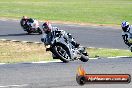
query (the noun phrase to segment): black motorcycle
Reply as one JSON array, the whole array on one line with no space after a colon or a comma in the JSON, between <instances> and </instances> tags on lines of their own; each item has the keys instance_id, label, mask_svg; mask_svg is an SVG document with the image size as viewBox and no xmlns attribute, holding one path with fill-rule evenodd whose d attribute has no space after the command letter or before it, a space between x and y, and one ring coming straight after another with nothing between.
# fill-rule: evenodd
<instances>
[{"instance_id":1,"label":"black motorcycle","mask_svg":"<svg viewBox=\"0 0 132 88\"><path fill-rule=\"evenodd\" d=\"M82 46L77 47L79 48L75 48L75 46L74 46L67 40L61 35L58 37L54 38L50 45L50 47L46 48L52 52L53 59L59 59L64 62L66 63L70 61L77 60L79 59L80 60L84 62L87 62L89 60L89 56L87 52L86 53L86 48ZM40 40L46 45L46 40L47 40L46 36L42 36L44 37Z\"/></svg>"}]
</instances>

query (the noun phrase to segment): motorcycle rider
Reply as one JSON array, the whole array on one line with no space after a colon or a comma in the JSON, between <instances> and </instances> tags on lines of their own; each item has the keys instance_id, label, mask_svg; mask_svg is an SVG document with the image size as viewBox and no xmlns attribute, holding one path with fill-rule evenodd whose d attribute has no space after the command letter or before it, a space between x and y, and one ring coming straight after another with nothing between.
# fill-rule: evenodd
<instances>
[{"instance_id":1,"label":"motorcycle rider","mask_svg":"<svg viewBox=\"0 0 132 88\"><path fill-rule=\"evenodd\" d=\"M26 30L30 27L31 27L34 21L34 19L30 18L26 17L28 16L23 16L20 22L20 23L24 30Z\"/></svg>"},{"instance_id":2,"label":"motorcycle rider","mask_svg":"<svg viewBox=\"0 0 132 88\"><path fill-rule=\"evenodd\" d=\"M67 33L63 30L60 30L56 27L52 27L52 25L48 22L44 22L46 23L43 23L42 27L45 34L46 34L46 39L48 40L44 40L44 38L41 38L42 43L43 42L45 42L46 45L50 45L51 42L54 38L60 36L58 35L63 35L63 36L66 40L70 41L73 46L75 46L75 48L78 48L80 44L78 44L78 43L74 41L74 39L71 34Z\"/></svg>"},{"instance_id":3,"label":"motorcycle rider","mask_svg":"<svg viewBox=\"0 0 132 88\"><path fill-rule=\"evenodd\" d=\"M121 25L123 31L122 34L123 39L126 45L128 45L130 48L132 44L132 26L130 26L129 22L125 21L123 21Z\"/></svg>"}]
</instances>

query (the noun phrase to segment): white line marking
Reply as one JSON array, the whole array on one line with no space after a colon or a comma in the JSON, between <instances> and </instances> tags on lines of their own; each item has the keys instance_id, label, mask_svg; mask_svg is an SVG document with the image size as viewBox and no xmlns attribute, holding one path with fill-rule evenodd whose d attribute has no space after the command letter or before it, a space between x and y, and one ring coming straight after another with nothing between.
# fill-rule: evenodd
<instances>
[{"instance_id":1,"label":"white line marking","mask_svg":"<svg viewBox=\"0 0 132 88\"><path fill-rule=\"evenodd\" d=\"M34 62L31 63L52 63L61 62L63 61L57 60L55 61L46 61Z\"/></svg>"},{"instance_id":2,"label":"white line marking","mask_svg":"<svg viewBox=\"0 0 132 88\"><path fill-rule=\"evenodd\" d=\"M5 63L0 63L0 65L3 65L7 63Z\"/></svg>"},{"instance_id":3,"label":"white line marking","mask_svg":"<svg viewBox=\"0 0 132 88\"><path fill-rule=\"evenodd\" d=\"M88 58L91 59L99 59L97 58Z\"/></svg>"},{"instance_id":4,"label":"white line marking","mask_svg":"<svg viewBox=\"0 0 132 88\"><path fill-rule=\"evenodd\" d=\"M18 40L10 40L13 42L21 42Z\"/></svg>"},{"instance_id":5,"label":"white line marking","mask_svg":"<svg viewBox=\"0 0 132 88\"><path fill-rule=\"evenodd\" d=\"M36 44L42 44L44 43L38 42L33 42Z\"/></svg>"},{"instance_id":6,"label":"white line marking","mask_svg":"<svg viewBox=\"0 0 132 88\"><path fill-rule=\"evenodd\" d=\"M63 62L60 60L57 60L53 61L45 61L33 62L28 62L31 63L50 63ZM115 57L105 57L108 59L114 59L117 58L115 59L120 58L128 58L130 56L117 56ZM90 60L94 59L92 60L99 59L103 59L100 57L96 58L89 58ZM0 65L9 64L7 63L0 63ZM24 62L23 61L23 63L24 63Z\"/></svg>"},{"instance_id":7,"label":"white line marking","mask_svg":"<svg viewBox=\"0 0 132 88\"><path fill-rule=\"evenodd\" d=\"M106 58L113 59L118 57L108 57Z\"/></svg>"},{"instance_id":8,"label":"white line marking","mask_svg":"<svg viewBox=\"0 0 132 88\"><path fill-rule=\"evenodd\" d=\"M112 58L129 58L131 56L118 56L114 57L106 57L111 59Z\"/></svg>"},{"instance_id":9,"label":"white line marking","mask_svg":"<svg viewBox=\"0 0 132 88\"><path fill-rule=\"evenodd\" d=\"M118 58L126 58L131 56L115 56Z\"/></svg>"},{"instance_id":10,"label":"white line marking","mask_svg":"<svg viewBox=\"0 0 132 88\"><path fill-rule=\"evenodd\" d=\"M17 87L21 87L28 86L28 84L23 84L21 85L10 85L0 86L0 88L4 88Z\"/></svg>"}]
</instances>

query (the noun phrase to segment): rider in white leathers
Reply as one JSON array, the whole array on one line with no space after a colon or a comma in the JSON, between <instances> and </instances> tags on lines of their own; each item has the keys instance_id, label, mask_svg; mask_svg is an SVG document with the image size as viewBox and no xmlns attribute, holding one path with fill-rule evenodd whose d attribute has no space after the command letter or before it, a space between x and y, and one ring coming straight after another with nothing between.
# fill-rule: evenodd
<instances>
[{"instance_id":1,"label":"rider in white leathers","mask_svg":"<svg viewBox=\"0 0 132 88\"><path fill-rule=\"evenodd\" d=\"M123 39L126 45L128 45L130 48L132 44L132 26L128 23L130 22L124 21L123 21L121 25L123 31L122 34Z\"/></svg>"},{"instance_id":2,"label":"rider in white leathers","mask_svg":"<svg viewBox=\"0 0 132 88\"><path fill-rule=\"evenodd\" d=\"M38 21L32 18L28 18L27 16L23 16L22 19L21 24L24 28L24 30L28 29L30 27L35 28L36 26L37 24L38 26Z\"/></svg>"}]
</instances>

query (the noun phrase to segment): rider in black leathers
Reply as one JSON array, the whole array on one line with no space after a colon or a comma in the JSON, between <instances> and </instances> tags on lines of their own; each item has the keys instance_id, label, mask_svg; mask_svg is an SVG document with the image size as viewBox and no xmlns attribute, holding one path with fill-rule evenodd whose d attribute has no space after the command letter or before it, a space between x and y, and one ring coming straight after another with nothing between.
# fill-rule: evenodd
<instances>
[{"instance_id":1,"label":"rider in black leathers","mask_svg":"<svg viewBox=\"0 0 132 88\"><path fill-rule=\"evenodd\" d=\"M80 44L79 44L75 41L74 40L74 39L71 34L67 33L63 30L60 30L56 27L52 27L50 23L48 22L44 22L46 23L43 23L42 27L44 32L46 35L46 40L43 39L45 38L41 38L42 43L43 42L45 42L46 45L50 45L51 41L56 37L60 35L63 35L65 39L66 39L71 42L72 45L76 47L74 48L78 48Z\"/></svg>"}]
</instances>

